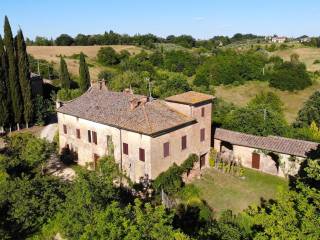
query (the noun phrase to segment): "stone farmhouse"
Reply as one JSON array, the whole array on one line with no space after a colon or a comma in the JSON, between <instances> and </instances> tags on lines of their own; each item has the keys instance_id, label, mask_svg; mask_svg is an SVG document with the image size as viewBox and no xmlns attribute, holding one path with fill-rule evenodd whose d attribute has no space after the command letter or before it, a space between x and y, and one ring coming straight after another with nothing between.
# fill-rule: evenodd
<instances>
[{"instance_id":1,"label":"stone farmhouse","mask_svg":"<svg viewBox=\"0 0 320 240\"><path fill-rule=\"evenodd\" d=\"M200 160L197 167L202 168L208 165L208 160L211 142L211 116L213 96L192 91L169 97L164 100L152 100L145 96L133 94L130 90L119 92L109 91L103 82L99 82L92 85L86 93L71 101L60 104L57 108L60 150L67 148L74 152L77 159L78 164L94 168L101 157L105 155L113 154L122 171L126 173L130 179L137 182L140 178L146 175L151 179L155 179L160 173L168 169L173 163L180 164L192 153L198 154Z\"/></svg>"},{"instance_id":2,"label":"stone farmhouse","mask_svg":"<svg viewBox=\"0 0 320 240\"><path fill-rule=\"evenodd\" d=\"M319 148L319 143L274 136L263 137L217 128L214 134L214 147L220 157L229 161L235 161L245 167L259 170L264 172L282 177L285 177L289 175L295 175L299 169L302 162Z\"/></svg>"}]
</instances>

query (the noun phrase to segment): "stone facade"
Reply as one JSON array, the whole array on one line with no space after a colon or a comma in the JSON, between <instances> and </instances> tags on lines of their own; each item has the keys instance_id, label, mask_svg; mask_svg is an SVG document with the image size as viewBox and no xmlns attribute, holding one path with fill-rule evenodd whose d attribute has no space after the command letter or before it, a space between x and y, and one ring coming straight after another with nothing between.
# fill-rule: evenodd
<instances>
[{"instance_id":1,"label":"stone facade","mask_svg":"<svg viewBox=\"0 0 320 240\"><path fill-rule=\"evenodd\" d=\"M90 167L94 166L95 158L110 154L108 151L108 140L112 139L112 143L114 147L114 156L116 161L131 180L136 182L146 174L153 180L162 172L168 169L173 163L180 164L191 154L198 154L202 161L201 167L208 166L208 154L210 150L211 136L211 121L212 101L207 101L195 104L173 103L165 100L167 107L174 111L181 113L195 119L194 123L169 129L155 136L123 129L123 128L105 124L99 123L64 113L58 111L59 139L60 149L67 147L77 153L78 159L78 164L84 166L89 165ZM97 145L93 141L89 142L88 131L93 131L97 133ZM164 157L164 144L169 142L169 152L168 156ZM186 148L182 150L182 137L186 136ZM140 161L140 149L144 150L144 161ZM128 153L123 152L124 143L127 144ZM200 168L200 162L198 167Z\"/></svg>"},{"instance_id":2,"label":"stone facade","mask_svg":"<svg viewBox=\"0 0 320 240\"><path fill-rule=\"evenodd\" d=\"M231 154L235 160L243 166L249 168L256 169L253 166L253 154L259 154L260 162L258 170L269 174L276 175L280 177L285 177L289 175L293 175L297 174L301 163L305 158L297 156L292 156L292 155L274 152L265 151L261 149L251 147L232 144L232 149L228 148L223 145L223 141L214 138L214 147L216 151L225 154ZM295 159L295 161L291 160Z\"/></svg>"}]
</instances>

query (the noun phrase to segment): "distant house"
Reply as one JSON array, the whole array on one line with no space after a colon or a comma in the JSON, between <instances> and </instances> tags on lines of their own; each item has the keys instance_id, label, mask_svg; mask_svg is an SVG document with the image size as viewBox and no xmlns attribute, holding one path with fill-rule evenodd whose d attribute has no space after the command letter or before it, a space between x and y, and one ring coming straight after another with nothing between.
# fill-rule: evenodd
<instances>
[{"instance_id":1,"label":"distant house","mask_svg":"<svg viewBox=\"0 0 320 240\"><path fill-rule=\"evenodd\" d=\"M288 39L285 37L272 37L271 40L272 43L283 43Z\"/></svg>"},{"instance_id":2,"label":"distant house","mask_svg":"<svg viewBox=\"0 0 320 240\"><path fill-rule=\"evenodd\" d=\"M256 169L267 173L283 177L289 175L295 175L299 169L301 163L319 147L318 143L281 137L271 136L265 137L252 135L228 130L220 128L216 128L214 135L214 147L222 158L229 159L239 162L245 167Z\"/></svg>"},{"instance_id":3,"label":"distant house","mask_svg":"<svg viewBox=\"0 0 320 240\"><path fill-rule=\"evenodd\" d=\"M300 43L304 43L312 41L311 40L311 38L306 36L307 37L302 37L298 39Z\"/></svg>"},{"instance_id":4,"label":"distant house","mask_svg":"<svg viewBox=\"0 0 320 240\"><path fill-rule=\"evenodd\" d=\"M192 153L198 154L200 160L197 168L202 168L208 165L208 158L211 141L211 126L212 96L192 91L169 97L164 100L151 100L144 96L134 94L130 91L120 92L109 91L102 81L92 86L88 91L78 98L63 104L57 108L58 115L59 137L60 150L67 149L75 153L78 164L94 168L102 156L113 154L120 167L134 182L147 175L151 179L155 178L162 172L168 169L173 163L180 164Z\"/></svg>"}]
</instances>

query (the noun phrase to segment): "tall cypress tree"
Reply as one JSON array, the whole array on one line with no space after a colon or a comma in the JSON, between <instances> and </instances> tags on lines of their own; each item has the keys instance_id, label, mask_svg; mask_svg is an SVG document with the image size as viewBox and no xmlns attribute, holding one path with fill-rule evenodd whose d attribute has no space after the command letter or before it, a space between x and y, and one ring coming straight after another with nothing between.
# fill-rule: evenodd
<instances>
[{"instance_id":1,"label":"tall cypress tree","mask_svg":"<svg viewBox=\"0 0 320 240\"><path fill-rule=\"evenodd\" d=\"M0 61L0 133L4 132L4 127L7 123L9 116L8 106L7 99L6 87L5 80L5 73L2 65L2 61Z\"/></svg>"},{"instance_id":2,"label":"tall cypress tree","mask_svg":"<svg viewBox=\"0 0 320 240\"><path fill-rule=\"evenodd\" d=\"M15 53L14 44L14 40L12 34L11 28L7 16L5 17L4 30L4 43L8 58L8 72L9 86L11 98L12 106L14 121L17 125L18 131L20 128L20 123L22 118L23 108L22 103L22 99L17 72L17 61Z\"/></svg>"},{"instance_id":3,"label":"tall cypress tree","mask_svg":"<svg viewBox=\"0 0 320 240\"><path fill-rule=\"evenodd\" d=\"M8 76L8 61L7 54L5 50L3 40L0 34L0 60L2 68L4 80L4 85L6 93L6 98L8 114L8 120L10 124L10 130L11 128L11 123L10 123L13 117L11 108L12 110L10 87Z\"/></svg>"},{"instance_id":4,"label":"tall cypress tree","mask_svg":"<svg viewBox=\"0 0 320 240\"><path fill-rule=\"evenodd\" d=\"M79 83L80 89L83 93L84 92L90 87L90 75L88 66L85 60L85 57L83 53L81 51L80 55L80 59L79 74L80 78Z\"/></svg>"},{"instance_id":5,"label":"tall cypress tree","mask_svg":"<svg viewBox=\"0 0 320 240\"><path fill-rule=\"evenodd\" d=\"M70 87L71 83L69 74L66 62L65 62L64 58L61 57L60 60L60 79L61 87L65 89L70 89Z\"/></svg>"},{"instance_id":6,"label":"tall cypress tree","mask_svg":"<svg viewBox=\"0 0 320 240\"><path fill-rule=\"evenodd\" d=\"M24 112L23 113L27 129L28 127L30 122L31 122L33 114L33 107L32 102L31 87L30 78L29 65L28 58L26 50L26 45L25 43L23 34L21 30L19 30L17 36L17 49L18 67L19 79L23 101Z\"/></svg>"}]
</instances>

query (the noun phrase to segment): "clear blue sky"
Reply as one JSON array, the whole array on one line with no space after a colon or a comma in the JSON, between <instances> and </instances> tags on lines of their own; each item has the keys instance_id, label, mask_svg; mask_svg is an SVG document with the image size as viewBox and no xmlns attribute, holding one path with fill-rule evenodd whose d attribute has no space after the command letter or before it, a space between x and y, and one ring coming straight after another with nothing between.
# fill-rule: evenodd
<instances>
[{"instance_id":1,"label":"clear blue sky","mask_svg":"<svg viewBox=\"0 0 320 240\"><path fill-rule=\"evenodd\" d=\"M78 33L91 34L112 30L116 32L132 34L139 33L151 33L162 36L185 34L189 34L202 39L211 37L215 35L232 35L237 32L270 35L274 34L290 36L299 36L304 34L316 36L320 36L320 0L314 0L160 0L50 0L0 0L0 21L6 14L9 18L14 32L21 27L27 37L33 38L38 35L49 37L55 37L62 33L67 33L74 36Z\"/></svg>"}]
</instances>

